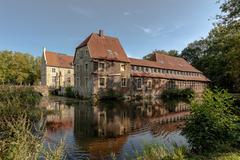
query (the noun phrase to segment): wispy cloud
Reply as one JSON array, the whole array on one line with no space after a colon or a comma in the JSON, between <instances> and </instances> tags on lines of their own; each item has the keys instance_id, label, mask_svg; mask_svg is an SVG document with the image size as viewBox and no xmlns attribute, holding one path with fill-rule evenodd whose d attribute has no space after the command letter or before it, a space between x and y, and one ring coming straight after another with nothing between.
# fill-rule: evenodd
<instances>
[{"instance_id":1,"label":"wispy cloud","mask_svg":"<svg viewBox=\"0 0 240 160\"><path fill-rule=\"evenodd\" d=\"M124 16L128 16L132 14L131 12L126 12L128 11L124 12L123 13Z\"/></svg>"},{"instance_id":2,"label":"wispy cloud","mask_svg":"<svg viewBox=\"0 0 240 160\"><path fill-rule=\"evenodd\" d=\"M177 25L171 28L157 27L158 28L150 27L146 27L137 25L137 28L141 29L143 32L151 37L165 36L176 31L180 28L183 26L181 25Z\"/></svg>"},{"instance_id":3,"label":"wispy cloud","mask_svg":"<svg viewBox=\"0 0 240 160\"><path fill-rule=\"evenodd\" d=\"M86 17L91 17L93 14L93 12L89 10L81 8L76 6L71 5L67 8L71 9L69 10L79 15Z\"/></svg>"}]
</instances>

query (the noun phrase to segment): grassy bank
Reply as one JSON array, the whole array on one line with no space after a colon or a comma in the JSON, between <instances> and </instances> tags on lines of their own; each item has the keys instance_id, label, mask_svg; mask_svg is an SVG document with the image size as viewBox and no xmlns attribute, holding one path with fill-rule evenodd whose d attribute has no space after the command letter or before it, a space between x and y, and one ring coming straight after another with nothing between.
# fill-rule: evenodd
<instances>
[{"instance_id":1,"label":"grassy bank","mask_svg":"<svg viewBox=\"0 0 240 160\"><path fill-rule=\"evenodd\" d=\"M237 100L224 90L206 90L202 98L202 101L191 101L191 114L186 120L185 126L182 130L182 134L187 138L189 144L189 148L179 147L175 146L173 149L169 149L163 146L159 145L152 144L145 146L143 150L140 154L136 152L133 159L148 160L240 160L240 126L239 107L240 105Z\"/></svg>"},{"instance_id":2,"label":"grassy bank","mask_svg":"<svg viewBox=\"0 0 240 160\"><path fill-rule=\"evenodd\" d=\"M240 151L235 149L234 149L231 151L214 152L202 154L196 154L187 149L186 147L182 146L176 146L176 145L172 148L171 149L166 147L162 145L156 144L148 144L150 145L145 145L142 152L140 153L139 153L136 151L134 156L131 158L125 158L128 159L136 160L134 159L141 160L239 160L240 158ZM116 156L112 156L112 159L116 159Z\"/></svg>"},{"instance_id":3,"label":"grassy bank","mask_svg":"<svg viewBox=\"0 0 240 160\"><path fill-rule=\"evenodd\" d=\"M45 130L44 123L38 123L40 122L44 122L43 118L46 112L37 107L37 106L41 99L41 96L30 87L3 86L0 86L0 134L0 159L11 159L18 160L27 159L31 160L38 159L55 159L55 160L63 158L63 144L56 145L53 150L48 147L44 147L44 134Z\"/></svg>"}]
</instances>

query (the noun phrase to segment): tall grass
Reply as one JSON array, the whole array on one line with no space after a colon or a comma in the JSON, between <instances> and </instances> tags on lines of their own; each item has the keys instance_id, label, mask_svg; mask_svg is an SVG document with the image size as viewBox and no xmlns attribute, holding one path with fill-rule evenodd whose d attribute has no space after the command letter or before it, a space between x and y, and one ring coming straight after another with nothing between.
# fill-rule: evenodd
<instances>
[{"instance_id":1,"label":"tall grass","mask_svg":"<svg viewBox=\"0 0 240 160\"><path fill-rule=\"evenodd\" d=\"M41 120L42 122L44 113L40 108L35 106L40 102L41 96L32 89L33 88L28 87L24 88L25 87L4 86L0 86L0 159L13 160L19 160L52 159L57 160L65 158L63 153L64 147L63 143L58 144L54 149L44 146L44 133L45 124L39 125Z\"/></svg>"},{"instance_id":2,"label":"tall grass","mask_svg":"<svg viewBox=\"0 0 240 160\"><path fill-rule=\"evenodd\" d=\"M17 118L5 119L0 122L1 126L4 126L4 131L1 132L0 143L0 159L9 160L34 160L42 158L45 159L53 159L57 160L65 158L64 157L63 152L64 146L62 143L58 144L56 148L52 151L49 147L45 147L43 142L44 140L44 136L43 138L44 131L42 127L36 128L33 129L31 122L27 119L26 115L24 115ZM34 133L33 130L38 131Z\"/></svg>"}]
</instances>

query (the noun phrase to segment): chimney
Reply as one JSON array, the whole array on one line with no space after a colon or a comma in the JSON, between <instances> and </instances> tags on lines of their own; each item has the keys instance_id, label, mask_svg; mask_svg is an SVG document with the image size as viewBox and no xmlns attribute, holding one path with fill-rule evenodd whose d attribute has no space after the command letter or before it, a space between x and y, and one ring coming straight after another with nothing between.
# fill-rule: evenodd
<instances>
[{"instance_id":1,"label":"chimney","mask_svg":"<svg viewBox=\"0 0 240 160\"><path fill-rule=\"evenodd\" d=\"M103 35L103 30L99 30L99 36L102 37Z\"/></svg>"},{"instance_id":2,"label":"chimney","mask_svg":"<svg viewBox=\"0 0 240 160\"><path fill-rule=\"evenodd\" d=\"M46 47L43 47L43 53L44 55L46 51Z\"/></svg>"}]
</instances>

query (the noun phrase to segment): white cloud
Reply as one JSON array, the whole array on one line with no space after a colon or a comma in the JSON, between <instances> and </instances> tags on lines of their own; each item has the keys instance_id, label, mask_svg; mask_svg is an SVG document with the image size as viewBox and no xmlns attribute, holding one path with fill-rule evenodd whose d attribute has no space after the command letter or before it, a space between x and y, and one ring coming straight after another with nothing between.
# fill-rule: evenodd
<instances>
[{"instance_id":1,"label":"white cloud","mask_svg":"<svg viewBox=\"0 0 240 160\"><path fill-rule=\"evenodd\" d=\"M123 14L124 16L128 16L132 14L133 13L128 12L124 12Z\"/></svg>"},{"instance_id":2,"label":"white cloud","mask_svg":"<svg viewBox=\"0 0 240 160\"><path fill-rule=\"evenodd\" d=\"M71 11L75 13L85 17L89 17L93 15L93 12L92 11L81 8L74 6L70 5L69 8Z\"/></svg>"},{"instance_id":3,"label":"white cloud","mask_svg":"<svg viewBox=\"0 0 240 160\"><path fill-rule=\"evenodd\" d=\"M180 25L178 25L172 28L165 28L161 27L153 28L155 27L150 28L152 27L136 26L143 31L143 32L151 37L166 36L166 35L176 31L177 30L183 26Z\"/></svg>"}]
</instances>

